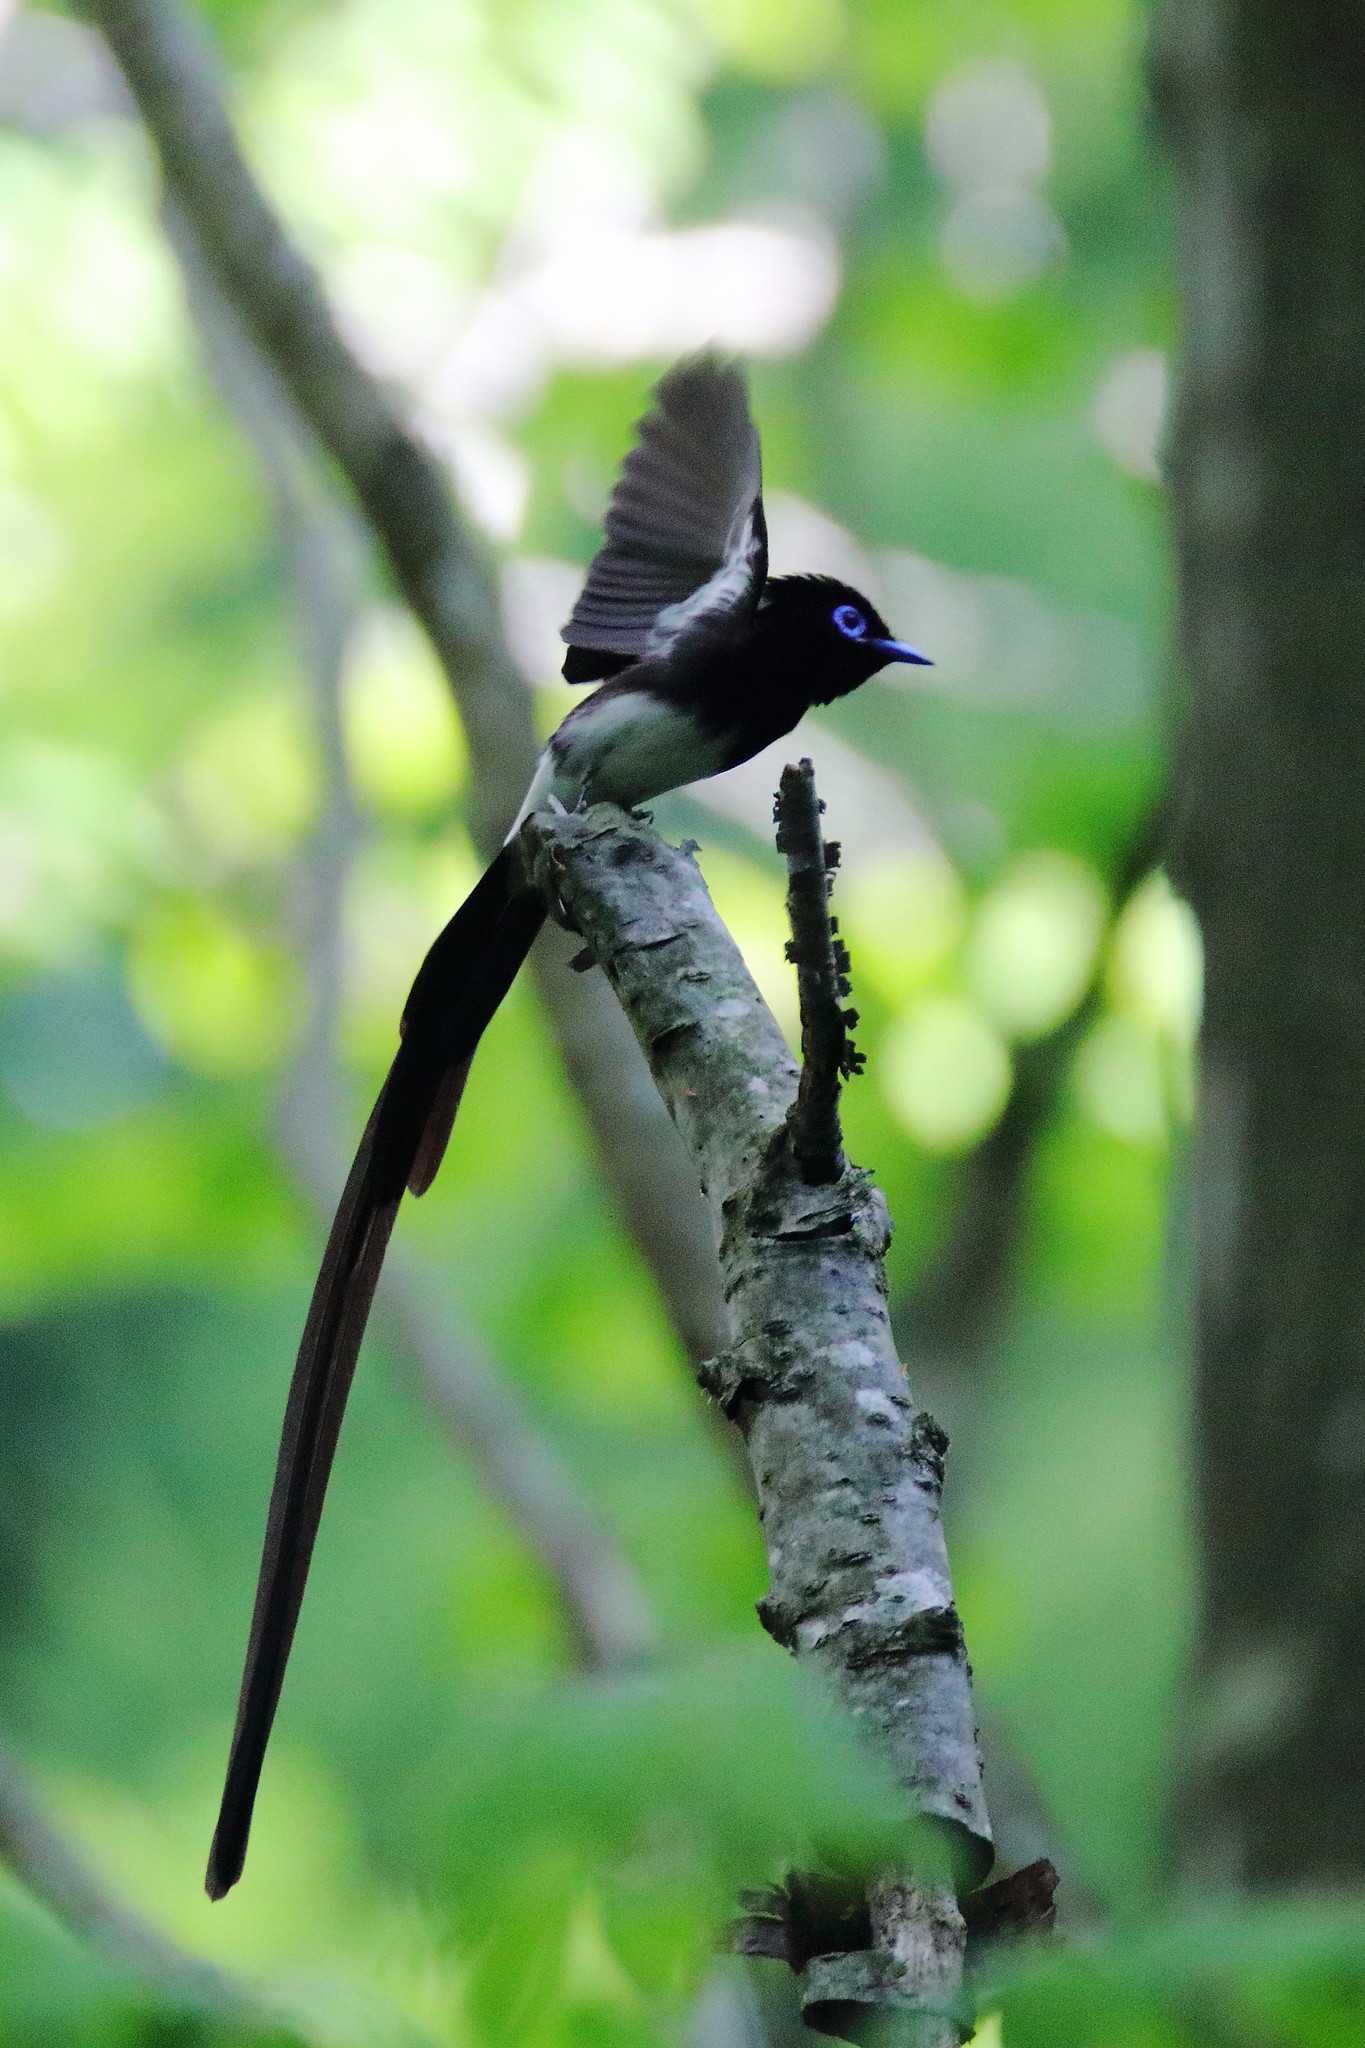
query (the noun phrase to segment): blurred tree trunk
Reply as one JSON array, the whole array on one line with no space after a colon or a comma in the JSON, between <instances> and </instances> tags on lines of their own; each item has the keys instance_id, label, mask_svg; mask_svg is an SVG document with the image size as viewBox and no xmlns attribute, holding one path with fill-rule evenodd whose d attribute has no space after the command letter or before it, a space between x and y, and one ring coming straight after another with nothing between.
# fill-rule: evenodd
<instances>
[{"instance_id":1,"label":"blurred tree trunk","mask_svg":"<svg viewBox=\"0 0 1365 2048\"><path fill-rule=\"evenodd\" d=\"M1365 1632L1365 98L1365 19L1357 0L1170 0L1163 25L1156 78L1181 173L1184 365L1174 450L1185 653L1191 689L1181 773L1180 876L1201 918L1208 964L1196 1181L1199 1261L1196 1413L1205 1612L1180 1840L1186 1875L1215 1884L1314 1885L1365 1880L1365 1695L1359 1667Z\"/></svg>"}]
</instances>

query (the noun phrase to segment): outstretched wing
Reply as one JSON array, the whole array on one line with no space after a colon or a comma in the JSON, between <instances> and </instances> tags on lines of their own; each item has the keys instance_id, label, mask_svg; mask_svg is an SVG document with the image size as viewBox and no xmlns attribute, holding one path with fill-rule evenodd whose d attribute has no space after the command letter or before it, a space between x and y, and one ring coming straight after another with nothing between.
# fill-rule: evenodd
<instances>
[{"instance_id":1,"label":"outstretched wing","mask_svg":"<svg viewBox=\"0 0 1365 2048\"><path fill-rule=\"evenodd\" d=\"M749 415L745 380L739 365L700 355L678 362L661 380L613 492L604 523L604 540L562 636L570 648L563 672L570 682L594 681L643 658L677 651L693 632L709 636L746 625L761 595L768 565L758 435Z\"/></svg>"}]
</instances>

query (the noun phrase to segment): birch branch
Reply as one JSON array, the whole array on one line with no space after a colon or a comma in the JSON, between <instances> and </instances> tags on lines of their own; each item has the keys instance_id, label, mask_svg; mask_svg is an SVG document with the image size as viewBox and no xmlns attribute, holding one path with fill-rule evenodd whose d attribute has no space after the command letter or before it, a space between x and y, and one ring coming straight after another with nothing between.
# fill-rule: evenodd
<instances>
[{"instance_id":1,"label":"birch branch","mask_svg":"<svg viewBox=\"0 0 1365 2048\"><path fill-rule=\"evenodd\" d=\"M712 905L694 861L615 808L603 805L568 817L537 814L524 828L528 860L556 913L580 934L619 998L696 1168L718 1229L727 1345L698 1375L743 1436L754 1479L770 1574L759 1618L778 1642L818 1670L901 1784L909 1813L927 1824L947 1864L890 1873L868 1886L855 1947L846 1906L801 1973L807 2023L859 2038L894 2014L898 2038L929 2048L957 2044L965 1928L955 1895L979 1882L992 1860L965 1647L953 1598L940 1509L945 1439L930 1417L917 1412L890 1336L883 1263L890 1228L883 1199L865 1174L845 1163L835 1181L804 1182L786 1121L797 1095L797 1072L782 1036Z\"/></svg>"},{"instance_id":2,"label":"birch branch","mask_svg":"<svg viewBox=\"0 0 1365 2048\"><path fill-rule=\"evenodd\" d=\"M466 737L470 766L468 801L472 836L487 855L495 851L528 783L537 750L530 698L505 646L497 585L455 508L443 468L339 333L318 272L293 242L242 153L229 116L216 63L197 22L171 0L84 0L125 79L159 159L166 190L190 224L206 265L358 503L403 597L424 629L448 682ZM694 1359L713 1347L720 1314L711 1230L684 1157L642 1072L628 1031L601 987L565 972L566 954L551 938L533 948L532 967L569 1080L581 1103L604 1175L686 1353Z\"/></svg>"}]
</instances>

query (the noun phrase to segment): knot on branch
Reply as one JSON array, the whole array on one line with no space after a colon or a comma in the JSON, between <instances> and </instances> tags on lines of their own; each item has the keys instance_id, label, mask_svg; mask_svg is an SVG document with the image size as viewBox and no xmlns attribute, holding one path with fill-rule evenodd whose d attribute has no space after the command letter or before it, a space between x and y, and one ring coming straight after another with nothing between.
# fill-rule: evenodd
<instances>
[{"instance_id":1,"label":"knot on branch","mask_svg":"<svg viewBox=\"0 0 1365 2048\"><path fill-rule=\"evenodd\" d=\"M961 1902L967 1933L967 1959L969 1971L980 1969L996 1948L1024 1938L1052 1935L1056 1922L1055 1895L1061 1879L1051 1860L1043 1858L971 1893Z\"/></svg>"},{"instance_id":2,"label":"knot on branch","mask_svg":"<svg viewBox=\"0 0 1365 2048\"><path fill-rule=\"evenodd\" d=\"M832 1623L768 1592L756 1604L755 1611L766 1632L781 1647L792 1651L805 1640L810 1646L837 1644L840 1663L849 1672L867 1671L883 1665L906 1664L915 1659L940 1656L956 1658L965 1650L962 1625L954 1603L921 1607L901 1616L878 1608L875 1598L864 1612L849 1613ZM831 1558L831 1565L845 1568L871 1562L871 1551L848 1551Z\"/></svg>"},{"instance_id":3,"label":"knot on branch","mask_svg":"<svg viewBox=\"0 0 1365 2048\"><path fill-rule=\"evenodd\" d=\"M740 1893L741 1917L731 1924L727 1946L735 1953L781 1961L803 1980L803 2014L812 2029L855 2040L890 2007L927 2013L935 2005L928 1984L910 1979L902 1962L878 1944L864 1882L851 1874L792 1870L781 1883ZM957 1908L965 1925L968 1972L973 1977L992 1964L1001 1948L1050 1936L1055 1924L1056 1868L1045 1858L1007 1877L958 1897ZM967 2000L957 1995L940 2008L944 2018L959 2017L963 2033L972 2019ZM943 1895L929 1921L952 1915L952 1892Z\"/></svg>"},{"instance_id":4,"label":"knot on branch","mask_svg":"<svg viewBox=\"0 0 1365 2048\"><path fill-rule=\"evenodd\" d=\"M838 1180L813 1189L806 1182L792 1179L788 1170L788 1128L785 1122L773 1134L765 1167L744 1199L733 1197L725 1212L725 1247L738 1238L793 1247L841 1238L852 1240L852 1247L874 1261L881 1261L891 1240L891 1217L881 1193L862 1170L846 1165Z\"/></svg>"},{"instance_id":5,"label":"knot on branch","mask_svg":"<svg viewBox=\"0 0 1365 2048\"><path fill-rule=\"evenodd\" d=\"M954 1604L923 1608L899 1619L865 1619L850 1627L850 1639L843 1644L843 1662L849 1670L867 1669L881 1663L900 1663L912 1658L945 1654L956 1657L964 1648L962 1625Z\"/></svg>"},{"instance_id":6,"label":"knot on branch","mask_svg":"<svg viewBox=\"0 0 1365 2048\"><path fill-rule=\"evenodd\" d=\"M744 1917L732 1924L729 1946L739 1953L784 1961L799 1974L814 1956L852 1953L867 1949L872 1945L872 1927L865 1881L862 1876L791 1870L782 1884L744 1891L739 1895Z\"/></svg>"},{"instance_id":7,"label":"knot on branch","mask_svg":"<svg viewBox=\"0 0 1365 2048\"><path fill-rule=\"evenodd\" d=\"M813 1376L811 1366L798 1358L795 1350L776 1335L765 1345L762 1355L755 1358L750 1351L727 1351L699 1363L694 1370L700 1388L712 1397L728 1419L744 1430L751 1408L762 1401L789 1402L798 1399L808 1390Z\"/></svg>"},{"instance_id":8,"label":"knot on branch","mask_svg":"<svg viewBox=\"0 0 1365 2048\"><path fill-rule=\"evenodd\" d=\"M785 953L797 970L802 1032L802 1068L797 1099L788 1115L781 1140L805 1184L824 1184L838 1180L845 1168L838 1102L841 1082L862 1071L865 1061L850 1036L859 1014L845 1003L851 994L850 958L828 906L833 874L841 859L838 841L824 842L820 822L824 806L816 793L811 760L785 767L775 802L776 840L788 868L787 910L792 932Z\"/></svg>"},{"instance_id":9,"label":"knot on branch","mask_svg":"<svg viewBox=\"0 0 1365 2048\"><path fill-rule=\"evenodd\" d=\"M944 1478L946 1453L949 1447L948 1435L928 1411L919 1411L914 1418L908 1451L909 1460L919 1467L923 1475L921 1483L935 1491L941 1490Z\"/></svg>"}]
</instances>

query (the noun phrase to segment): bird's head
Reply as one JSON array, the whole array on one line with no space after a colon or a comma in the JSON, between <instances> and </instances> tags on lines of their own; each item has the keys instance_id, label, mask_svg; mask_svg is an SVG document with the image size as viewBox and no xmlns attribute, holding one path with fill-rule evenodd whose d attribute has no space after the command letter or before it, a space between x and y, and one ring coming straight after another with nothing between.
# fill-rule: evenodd
<instances>
[{"instance_id":1,"label":"bird's head","mask_svg":"<svg viewBox=\"0 0 1365 2048\"><path fill-rule=\"evenodd\" d=\"M822 576L788 576L768 580L757 622L770 658L809 678L810 702L827 703L854 690L882 668L894 662L931 666L930 658L895 637L872 603L854 588L834 578Z\"/></svg>"}]
</instances>

